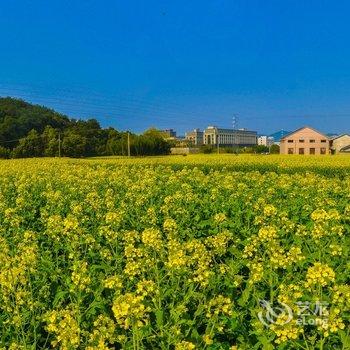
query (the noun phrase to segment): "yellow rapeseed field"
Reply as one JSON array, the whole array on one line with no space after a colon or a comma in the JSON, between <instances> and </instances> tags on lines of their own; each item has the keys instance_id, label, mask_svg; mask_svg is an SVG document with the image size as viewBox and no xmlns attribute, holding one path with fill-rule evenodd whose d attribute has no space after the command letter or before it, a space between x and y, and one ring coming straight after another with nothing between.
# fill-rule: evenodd
<instances>
[{"instance_id":1,"label":"yellow rapeseed field","mask_svg":"<svg viewBox=\"0 0 350 350\"><path fill-rule=\"evenodd\" d=\"M350 157L344 156L275 156L197 155L144 158L0 160L0 349L175 349L247 350L254 349L350 349L349 321L350 305Z\"/></svg>"}]
</instances>

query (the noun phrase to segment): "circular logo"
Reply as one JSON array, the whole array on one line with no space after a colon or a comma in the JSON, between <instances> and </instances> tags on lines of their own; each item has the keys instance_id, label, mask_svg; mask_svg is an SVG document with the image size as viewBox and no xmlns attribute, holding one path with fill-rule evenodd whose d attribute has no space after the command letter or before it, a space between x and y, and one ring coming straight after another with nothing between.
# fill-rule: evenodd
<instances>
[{"instance_id":1,"label":"circular logo","mask_svg":"<svg viewBox=\"0 0 350 350\"><path fill-rule=\"evenodd\" d=\"M278 320L281 325L288 324L293 318L293 312L291 308L287 304L279 302L279 306L274 306L268 301L264 300L260 300L260 304L263 310L258 313L258 317L261 323L267 327L273 324Z\"/></svg>"}]
</instances>

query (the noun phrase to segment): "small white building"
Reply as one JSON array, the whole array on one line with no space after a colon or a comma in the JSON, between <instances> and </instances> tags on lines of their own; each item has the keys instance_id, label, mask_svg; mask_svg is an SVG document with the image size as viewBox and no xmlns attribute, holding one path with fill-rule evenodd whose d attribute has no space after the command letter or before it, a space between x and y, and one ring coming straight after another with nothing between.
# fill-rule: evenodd
<instances>
[{"instance_id":1,"label":"small white building","mask_svg":"<svg viewBox=\"0 0 350 350\"><path fill-rule=\"evenodd\" d=\"M273 145L274 143L274 139L273 137L265 136L259 136L257 140L257 144L263 146L269 147Z\"/></svg>"}]
</instances>

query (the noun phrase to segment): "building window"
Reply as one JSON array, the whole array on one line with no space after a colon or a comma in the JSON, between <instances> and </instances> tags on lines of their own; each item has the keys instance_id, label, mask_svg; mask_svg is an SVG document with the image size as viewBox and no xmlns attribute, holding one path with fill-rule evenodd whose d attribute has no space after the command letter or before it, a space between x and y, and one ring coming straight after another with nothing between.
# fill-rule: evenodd
<instances>
[{"instance_id":1,"label":"building window","mask_svg":"<svg viewBox=\"0 0 350 350\"><path fill-rule=\"evenodd\" d=\"M310 139L310 143L315 143L315 139Z\"/></svg>"},{"instance_id":2,"label":"building window","mask_svg":"<svg viewBox=\"0 0 350 350\"><path fill-rule=\"evenodd\" d=\"M323 140L322 138L321 143L326 143L328 141L324 139Z\"/></svg>"},{"instance_id":3,"label":"building window","mask_svg":"<svg viewBox=\"0 0 350 350\"><path fill-rule=\"evenodd\" d=\"M311 156L312 155L315 155L316 151L315 153L315 148L310 148L309 152Z\"/></svg>"},{"instance_id":4,"label":"building window","mask_svg":"<svg viewBox=\"0 0 350 350\"><path fill-rule=\"evenodd\" d=\"M294 149L292 148L288 148L288 154L294 154Z\"/></svg>"},{"instance_id":5,"label":"building window","mask_svg":"<svg viewBox=\"0 0 350 350\"><path fill-rule=\"evenodd\" d=\"M326 153L326 148L321 148L320 150L320 154L323 155L327 154Z\"/></svg>"},{"instance_id":6,"label":"building window","mask_svg":"<svg viewBox=\"0 0 350 350\"><path fill-rule=\"evenodd\" d=\"M305 151L304 148L299 148L299 154L302 155L306 152Z\"/></svg>"},{"instance_id":7,"label":"building window","mask_svg":"<svg viewBox=\"0 0 350 350\"><path fill-rule=\"evenodd\" d=\"M295 141L291 140L286 141L289 143L293 143Z\"/></svg>"},{"instance_id":8,"label":"building window","mask_svg":"<svg viewBox=\"0 0 350 350\"><path fill-rule=\"evenodd\" d=\"M299 142L300 143L304 143L305 140L304 139L300 139Z\"/></svg>"}]
</instances>

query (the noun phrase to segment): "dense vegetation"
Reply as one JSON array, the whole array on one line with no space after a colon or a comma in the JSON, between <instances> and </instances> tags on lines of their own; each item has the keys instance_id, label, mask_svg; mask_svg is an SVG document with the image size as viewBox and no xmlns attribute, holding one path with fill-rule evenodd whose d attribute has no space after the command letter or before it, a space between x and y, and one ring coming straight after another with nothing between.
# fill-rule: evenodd
<instances>
[{"instance_id":1,"label":"dense vegetation","mask_svg":"<svg viewBox=\"0 0 350 350\"><path fill-rule=\"evenodd\" d=\"M97 119L83 120L70 119L66 116L45 107L30 104L21 100L8 97L0 99L0 157L7 158L53 156L59 156L59 139L61 139L61 155L74 157L112 155L127 155L127 133L118 131L113 128L102 129ZM154 129L150 129L141 135L130 134L130 146L132 155L156 155L169 153L170 147L160 132Z\"/></svg>"},{"instance_id":2,"label":"dense vegetation","mask_svg":"<svg viewBox=\"0 0 350 350\"><path fill-rule=\"evenodd\" d=\"M275 144L270 146L259 145L247 146L249 147L241 146L223 146L218 149L216 146L210 145L202 145L200 148L201 153L208 154L218 153L240 154L278 154L280 153L280 149L279 145Z\"/></svg>"},{"instance_id":3,"label":"dense vegetation","mask_svg":"<svg viewBox=\"0 0 350 350\"><path fill-rule=\"evenodd\" d=\"M349 349L350 283L349 275L350 239L350 196L349 157L298 157L214 155L199 156L116 159L27 159L0 161L0 349L76 349L99 350L117 349L208 350L244 350ZM318 173L322 166L333 167L333 177ZM257 171L259 163L266 163L265 172ZM284 173L286 168L296 169L294 173ZM246 171L237 171L243 163Z\"/></svg>"}]
</instances>

